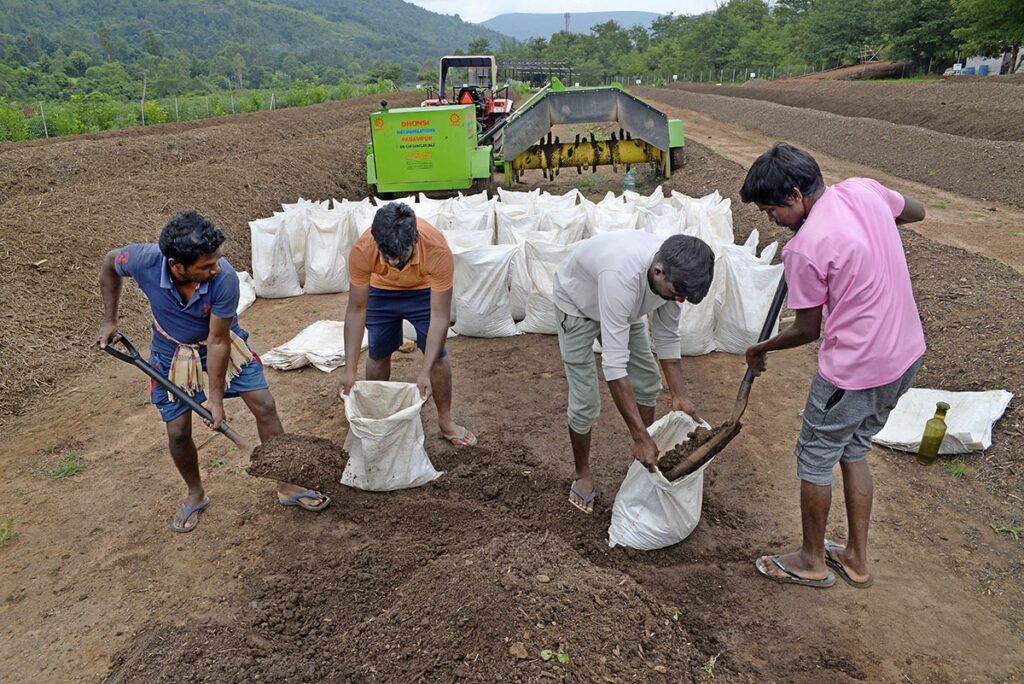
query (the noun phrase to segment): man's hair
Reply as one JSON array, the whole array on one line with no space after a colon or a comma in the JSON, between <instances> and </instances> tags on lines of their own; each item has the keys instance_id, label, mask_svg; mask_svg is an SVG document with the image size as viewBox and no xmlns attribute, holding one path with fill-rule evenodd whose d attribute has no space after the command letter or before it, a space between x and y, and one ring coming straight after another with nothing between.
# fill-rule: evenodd
<instances>
[{"instance_id":1,"label":"man's hair","mask_svg":"<svg viewBox=\"0 0 1024 684\"><path fill-rule=\"evenodd\" d=\"M194 210L184 210L175 214L162 229L159 239L159 247L166 258L175 260L187 268L193 264L199 257L215 253L226 239L223 233L213 225L210 221Z\"/></svg>"},{"instance_id":2,"label":"man's hair","mask_svg":"<svg viewBox=\"0 0 1024 684\"><path fill-rule=\"evenodd\" d=\"M382 255L387 258L396 259L404 257L408 251L418 240L418 233L415 213L409 205L399 202L390 202L378 209L371 224L371 233Z\"/></svg>"},{"instance_id":3,"label":"man's hair","mask_svg":"<svg viewBox=\"0 0 1024 684\"><path fill-rule=\"evenodd\" d=\"M744 203L755 202L767 205L778 206L786 205L796 187L805 196L813 196L825 186L820 169L816 161L808 152L785 143L779 142L757 158L750 168L740 191L740 198Z\"/></svg>"},{"instance_id":4,"label":"man's hair","mask_svg":"<svg viewBox=\"0 0 1024 684\"><path fill-rule=\"evenodd\" d=\"M703 300L710 288L714 273L714 255L709 245L697 237L686 235L675 235L665 240L654 259L659 264L666 277L678 294L683 296L691 303L696 304Z\"/></svg>"}]
</instances>

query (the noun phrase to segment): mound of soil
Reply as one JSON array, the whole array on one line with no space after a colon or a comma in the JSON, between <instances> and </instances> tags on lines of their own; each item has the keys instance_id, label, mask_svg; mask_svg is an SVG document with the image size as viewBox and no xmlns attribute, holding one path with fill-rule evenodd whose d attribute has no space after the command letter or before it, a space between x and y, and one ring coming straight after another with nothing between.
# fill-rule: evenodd
<instances>
[{"instance_id":1,"label":"mound of soil","mask_svg":"<svg viewBox=\"0 0 1024 684\"><path fill-rule=\"evenodd\" d=\"M975 80L952 83L938 79L920 82L845 82L792 79L775 81L751 80L739 87L719 86L706 83L675 82L669 88L676 90L756 100L794 107L823 111L847 117L871 118L907 126L916 126L957 136L1006 141L1024 141L1024 102L1020 82L1009 81Z\"/></svg>"},{"instance_id":2,"label":"mound of soil","mask_svg":"<svg viewBox=\"0 0 1024 684\"><path fill-rule=\"evenodd\" d=\"M664 473L669 473L698 448L726 429L728 423L709 429L699 427L687 435L687 440L664 452L658 460L658 468Z\"/></svg>"},{"instance_id":3,"label":"mound of soil","mask_svg":"<svg viewBox=\"0 0 1024 684\"><path fill-rule=\"evenodd\" d=\"M964 137L913 126L899 125L866 117L857 110L850 116L743 98L744 88L717 88L714 95L680 89L637 88L632 91L649 101L706 113L718 120L734 123L774 138L870 166L919 183L986 200L995 200L1019 206L1024 195L1024 177L1017 171L1024 166L1024 142L1006 142ZM1024 120L1020 87L1005 86L1018 104L1008 124L1018 128ZM843 84L843 88L852 85L875 87L889 84ZM958 116L970 116L968 108L960 108ZM863 108L864 100L858 100L858 106Z\"/></svg>"},{"instance_id":4,"label":"mound of soil","mask_svg":"<svg viewBox=\"0 0 1024 684\"><path fill-rule=\"evenodd\" d=\"M348 459L348 454L343 448L330 440L310 436L285 433L268 439L253 450L248 473L253 476L288 482L329 494L338 489L341 477Z\"/></svg>"}]
</instances>

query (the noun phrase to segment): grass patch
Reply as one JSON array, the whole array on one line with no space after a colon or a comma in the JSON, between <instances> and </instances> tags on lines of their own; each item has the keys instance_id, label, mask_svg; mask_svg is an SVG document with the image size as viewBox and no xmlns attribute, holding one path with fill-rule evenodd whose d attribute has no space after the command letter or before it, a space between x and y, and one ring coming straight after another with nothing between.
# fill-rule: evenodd
<instances>
[{"instance_id":1,"label":"grass patch","mask_svg":"<svg viewBox=\"0 0 1024 684\"><path fill-rule=\"evenodd\" d=\"M713 678L714 676L714 670L719 654L709 657L708 661L700 668L708 674Z\"/></svg>"},{"instance_id":2,"label":"grass patch","mask_svg":"<svg viewBox=\"0 0 1024 684\"><path fill-rule=\"evenodd\" d=\"M14 530L14 519L2 518L0 521L0 546L3 546L7 544L20 534L18 531Z\"/></svg>"},{"instance_id":3,"label":"grass patch","mask_svg":"<svg viewBox=\"0 0 1024 684\"><path fill-rule=\"evenodd\" d=\"M945 468L946 472L954 479L960 479L966 474L967 470L966 465L963 460L957 459L946 465Z\"/></svg>"},{"instance_id":4,"label":"grass patch","mask_svg":"<svg viewBox=\"0 0 1024 684\"><path fill-rule=\"evenodd\" d=\"M990 526L996 533L1006 533L1015 541L1019 541L1022 532L1024 532L1024 525L1020 526L1017 526L1012 522L1006 525L997 525L994 523L990 522Z\"/></svg>"},{"instance_id":5,"label":"grass patch","mask_svg":"<svg viewBox=\"0 0 1024 684\"><path fill-rule=\"evenodd\" d=\"M53 478L62 480L68 477L71 477L80 473L85 470L85 464L78 460L76 452L71 451L63 455L57 466L48 473Z\"/></svg>"},{"instance_id":6,"label":"grass patch","mask_svg":"<svg viewBox=\"0 0 1024 684\"><path fill-rule=\"evenodd\" d=\"M932 207L942 210L948 209L948 200L942 200L931 204Z\"/></svg>"}]
</instances>

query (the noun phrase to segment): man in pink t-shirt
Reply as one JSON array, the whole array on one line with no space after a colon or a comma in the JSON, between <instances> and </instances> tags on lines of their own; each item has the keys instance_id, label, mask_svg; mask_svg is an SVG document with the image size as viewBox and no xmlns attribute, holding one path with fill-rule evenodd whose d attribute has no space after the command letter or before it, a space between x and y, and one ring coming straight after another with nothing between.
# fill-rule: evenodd
<instances>
[{"instance_id":1,"label":"man in pink t-shirt","mask_svg":"<svg viewBox=\"0 0 1024 684\"><path fill-rule=\"evenodd\" d=\"M820 339L824 319L824 338L819 353L819 368L811 385L796 450L801 487L802 547L792 553L762 556L755 561L758 572L772 580L821 587L833 585L836 573L853 587L869 587L874 579L867 569L867 537L873 494L871 473L866 459L874 435L880 431L897 400L910 386L926 347L897 224L923 220L924 205L865 178L851 178L826 188L817 163L809 153L780 142L753 162L740 193L743 202L754 202L772 221L797 231L782 251L790 308L796 311L795 322L772 338L746 350L747 365L756 376L766 369L765 353L799 346ZM848 522L847 546L825 539L835 463L841 465Z\"/></svg>"}]
</instances>

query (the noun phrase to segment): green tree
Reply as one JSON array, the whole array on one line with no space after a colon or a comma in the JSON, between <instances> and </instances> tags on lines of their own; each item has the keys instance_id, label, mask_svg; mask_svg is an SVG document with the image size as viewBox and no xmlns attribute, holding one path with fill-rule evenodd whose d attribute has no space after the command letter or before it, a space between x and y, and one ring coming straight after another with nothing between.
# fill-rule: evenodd
<instances>
[{"instance_id":1,"label":"green tree","mask_svg":"<svg viewBox=\"0 0 1024 684\"><path fill-rule=\"evenodd\" d=\"M232 60L232 65L234 72L237 77L238 87L241 91L243 87L242 82L242 74L246 64L245 60L240 53L235 53L235 54Z\"/></svg>"},{"instance_id":2,"label":"green tree","mask_svg":"<svg viewBox=\"0 0 1024 684\"><path fill-rule=\"evenodd\" d=\"M1012 65L1017 65L1021 48L1024 43L1024 4L1019 0L953 0L954 8L962 26L953 30L954 37L961 41L963 49L967 52L992 56L1008 52L1012 53Z\"/></svg>"},{"instance_id":3,"label":"green tree","mask_svg":"<svg viewBox=\"0 0 1024 684\"><path fill-rule=\"evenodd\" d=\"M163 49L162 41L156 35L152 29L146 29L143 42L145 52L151 55L158 57L162 55Z\"/></svg>"},{"instance_id":4,"label":"green tree","mask_svg":"<svg viewBox=\"0 0 1024 684\"><path fill-rule=\"evenodd\" d=\"M107 62L114 62L115 52L115 48L111 33L109 29L104 22L100 21L97 26L97 32L101 50Z\"/></svg>"},{"instance_id":5,"label":"green tree","mask_svg":"<svg viewBox=\"0 0 1024 684\"><path fill-rule=\"evenodd\" d=\"M957 23L950 0L919 0L915 2L907 2L903 0L890 0L884 14L884 21L886 32L890 36L888 56L892 59L906 59L924 63L934 58L941 60L954 56L957 44L952 32Z\"/></svg>"},{"instance_id":6,"label":"green tree","mask_svg":"<svg viewBox=\"0 0 1024 684\"><path fill-rule=\"evenodd\" d=\"M472 39L469 43L467 49L469 55L486 55L491 54L492 50L488 38L483 36Z\"/></svg>"},{"instance_id":7,"label":"green tree","mask_svg":"<svg viewBox=\"0 0 1024 684\"><path fill-rule=\"evenodd\" d=\"M91 59L86 53L80 50L73 50L66 60L64 67L65 73L70 76L77 77L84 75L86 71L91 65Z\"/></svg>"},{"instance_id":8,"label":"green tree","mask_svg":"<svg viewBox=\"0 0 1024 684\"><path fill-rule=\"evenodd\" d=\"M402 83L402 67L398 63L378 61L366 73L364 77L364 83L376 83L382 81L390 81L395 84Z\"/></svg>"}]
</instances>

